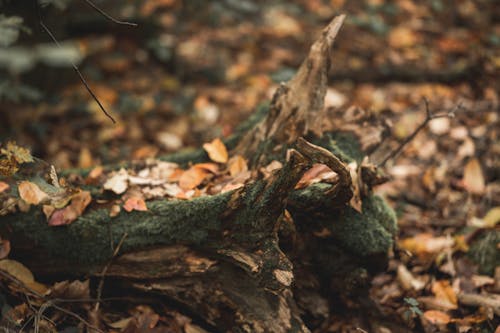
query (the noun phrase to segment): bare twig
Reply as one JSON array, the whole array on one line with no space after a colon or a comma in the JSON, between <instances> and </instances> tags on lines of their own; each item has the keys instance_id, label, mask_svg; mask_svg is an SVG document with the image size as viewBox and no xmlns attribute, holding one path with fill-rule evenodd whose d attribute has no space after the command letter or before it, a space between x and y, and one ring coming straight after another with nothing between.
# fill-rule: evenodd
<instances>
[{"instance_id":1,"label":"bare twig","mask_svg":"<svg viewBox=\"0 0 500 333\"><path fill-rule=\"evenodd\" d=\"M388 160L392 159L398 155L407 144L413 140L422 129L426 127L429 122L434 119L446 117L452 118L455 117L455 112L461 108L461 103L457 104L453 109L447 112L434 114L430 109L428 100L425 97L423 100L425 105L426 113L426 117L424 121L407 137L400 144L396 149L387 154L385 158L379 163L378 163L377 167L382 167L386 164Z\"/></svg>"},{"instance_id":2,"label":"bare twig","mask_svg":"<svg viewBox=\"0 0 500 333\"><path fill-rule=\"evenodd\" d=\"M135 23L124 21L119 20L113 17L100 8L91 1L89 0L85 0L85 2L102 15L113 22L117 24L124 25L134 26L135 27L139 25L136 23Z\"/></svg>"},{"instance_id":3,"label":"bare twig","mask_svg":"<svg viewBox=\"0 0 500 333\"><path fill-rule=\"evenodd\" d=\"M82 73L80 71L77 65L72 61L71 60L71 64L73 68L79 77L81 82L83 83L85 87L88 92L93 98L99 106L105 115L114 123L116 123L115 119L109 114L101 103L88 84ZM56 45L61 49L61 45L55 37L45 24L44 24L42 20L40 20L40 24L44 30L51 38Z\"/></svg>"},{"instance_id":4,"label":"bare twig","mask_svg":"<svg viewBox=\"0 0 500 333\"><path fill-rule=\"evenodd\" d=\"M104 284L105 277L108 270L113 260L118 254L124 241L128 235L127 233L124 233L120 241L114 251L113 255L109 261L103 269L101 273L101 277L97 290L96 296L97 300L94 309L94 311L99 311L100 301Z\"/></svg>"}]
</instances>

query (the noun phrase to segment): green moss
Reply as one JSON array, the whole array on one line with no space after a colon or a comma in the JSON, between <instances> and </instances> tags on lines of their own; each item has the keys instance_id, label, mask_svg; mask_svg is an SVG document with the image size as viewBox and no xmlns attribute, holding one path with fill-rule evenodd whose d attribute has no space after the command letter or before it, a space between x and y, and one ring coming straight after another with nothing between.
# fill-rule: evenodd
<instances>
[{"instance_id":1,"label":"green moss","mask_svg":"<svg viewBox=\"0 0 500 333\"><path fill-rule=\"evenodd\" d=\"M202 197L186 201L177 200L169 201L156 201L148 203L148 211L144 212L134 211L129 213L123 212L116 217L111 219L107 209L88 210L85 214L70 225L58 227L49 227L39 207L35 207L29 213L9 215L2 218L2 228L11 231L13 235L23 235L24 239L18 241L24 244L29 244L58 261L66 261L83 265L99 264L107 261L112 256L110 241L116 245L126 232L127 236L122 247L122 251L136 250L150 246L155 246L175 244L211 244L213 239L219 236L222 228L220 216L225 210L230 193L220 195Z\"/></svg>"},{"instance_id":2,"label":"green moss","mask_svg":"<svg viewBox=\"0 0 500 333\"><path fill-rule=\"evenodd\" d=\"M396 222L393 212L385 204L381 198L375 196L371 196L363 199L363 212L359 213L351 207L347 207L335 217L330 217L330 221L327 226L332 232L334 239L341 247L354 254L363 257L387 253L393 244L393 233L389 230L395 227Z\"/></svg>"},{"instance_id":3,"label":"green moss","mask_svg":"<svg viewBox=\"0 0 500 333\"><path fill-rule=\"evenodd\" d=\"M333 133L329 133L324 135L322 139L314 142L314 143L323 147L330 151L344 162L349 163L355 161L360 163L364 157L364 153L362 151L358 141L354 135L350 133L344 132L335 132Z\"/></svg>"},{"instance_id":4,"label":"green moss","mask_svg":"<svg viewBox=\"0 0 500 333\"><path fill-rule=\"evenodd\" d=\"M498 249L498 245L500 242L500 230L486 230L484 235L474 242L471 247L468 253L470 258L477 264L479 265L479 273L484 274L493 275L494 271L496 267L500 266L500 252Z\"/></svg>"},{"instance_id":5,"label":"green moss","mask_svg":"<svg viewBox=\"0 0 500 333\"><path fill-rule=\"evenodd\" d=\"M363 213L369 215L381 225L387 231L394 236L397 234L397 218L395 213L393 209L387 205L386 201L382 197L375 195L371 195L363 199Z\"/></svg>"}]
</instances>

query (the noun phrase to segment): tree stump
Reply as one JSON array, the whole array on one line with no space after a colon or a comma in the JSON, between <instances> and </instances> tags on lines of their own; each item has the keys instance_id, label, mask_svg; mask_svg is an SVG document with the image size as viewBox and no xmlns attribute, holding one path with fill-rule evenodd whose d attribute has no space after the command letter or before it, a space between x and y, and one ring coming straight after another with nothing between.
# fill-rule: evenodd
<instances>
[{"instance_id":1,"label":"tree stump","mask_svg":"<svg viewBox=\"0 0 500 333\"><path fill-rule=\"evenodd\" d=\"M226 143L232 153L239 153L248 158L255 177L241 188L220 194L185 200L156 200L147 202L148 211L122 212L114 218L109 217L109 208L94 202L71 224L60 227L48 227L44 214L38 205L28 211L2 216L0 222L2 238L11 240L13 258L22 262L38 276L99 276L107 265L106 275L122 281L130 288L160 295L181 305L220 332L309 332L304 320L320 319L328 315L329 296L335 293L357 292L367 286L370 274L384 268L394 239L396 227L395 215L382 199L370 193L370 183L362 201L362 210L358 211L349 205L355 189L348 166L352 152L341 151L332 136L336 130L324 132L323 125L325 115L323 106L333 43L344 19L339 15L327 26L293 79L278 89L269 107L264 108L245 124ZM316 183L300 189L295 188L302 175L316 163L324 164L338 175L337 183ZM163 159L185 164L208 160L207 154L201 149L194 152L174 154ZM257 170L272 160L283 161L283 167L267 178L259 178ZM102 195L102 186L94 185L87 187L95 199ZM126 233L118 256L114 257L113 249ZM65 175L86 174L86 170L73 170Z\"/></svg>"}]
</instances>

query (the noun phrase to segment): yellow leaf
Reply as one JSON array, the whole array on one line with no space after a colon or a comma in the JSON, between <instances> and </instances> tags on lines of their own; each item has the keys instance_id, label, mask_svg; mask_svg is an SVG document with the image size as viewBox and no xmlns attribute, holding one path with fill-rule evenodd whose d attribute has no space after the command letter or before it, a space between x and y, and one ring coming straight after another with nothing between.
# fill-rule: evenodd
<instances>
[{"instance_id":1,"label":"yellow leaf","mask_svg":"<svg viewBox=\"0 0 500 333\"><path fill-rule=\"evenodd\" d=\"M430 323L438 325L445 325L451 322L451 317L447 314L443 312L435 310L429 310L425 312L424 311L424 316Z\"/></svg>"},{"instance_id":2,"label":"yellow leaf","mask_svg":"<svg viewBox=\"0 0 500 333\"><path fill-rule=\"evenodd\" d=\"M48 199L48 195L44 192L35 184L28 181L22 181L18 186L19 195L26 203L37 205L42 202Z\"/></svg>"},{"instance_id":3,"label":"yellow leaf","mask_svg":"<svg viewBox=\"0 0 500 333\"><path fill-rule=\"evenodd\" d=\"M212 142L203 144L203 147L212 161L220 163L226 163L228 160L228 153L226 148L223 142L218 138L217 138L212 141Z\"/></svg>"},{"instance_id":4,"label":"yellow leaf","mask_svg":"<svg viewBox=\"0 0 500 333\"><path fill-rule=\"evenodd\" d=\"M467 191L473 194L483 194L485 190L485 181L481 167L479 161L475 158L471 158L466 165L464 170L463 181L464 186Z\"/></svg>"},{"instance_id":5,"label":"yellow leaf","mask_svg":"<svg viewBox=\"0 0 500 333\"><path fill-rule=\"evenodd\" d=\"M485 216L484 216L483 220L488 227L495 227L500 221L500 205L489 210Z\"/></svg>"},{"instance_id":6,"label":"yellow leaf","mask_svg":"<svg viewBox=\"0 0 500 333\"><path fill-rule=\"evenodd\" d=\"M28 149L18 146L14 143L12 142L8 142L6 146L6 148L2 148L0 151L2 154L8 157L13 157L17 163L21 164L24 163L29 163L34 161L33 158Z\"/></svg>"}]
</instances>

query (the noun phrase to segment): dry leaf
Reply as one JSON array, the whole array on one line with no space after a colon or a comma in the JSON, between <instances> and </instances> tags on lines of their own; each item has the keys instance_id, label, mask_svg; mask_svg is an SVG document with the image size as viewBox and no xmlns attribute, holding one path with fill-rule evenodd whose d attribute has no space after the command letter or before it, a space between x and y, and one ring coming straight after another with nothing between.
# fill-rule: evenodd
<instances>
[{"instance_id":1,"label":"dry leaf","mask_svg":"<svg viewBox=\"0 0 500 333\"><path fill-rule=\"evenodd\" d=\"M390 31L388 38L389 45L394 48L403 48L410 47L416 44L419 38L417 34L412 30L408 28L404 27L396 27Z\"/></svg>"},{"instance_id":2,"label":"dry leaf","mask_svg":"<svg viewBox=\"0 0 500 333\"><path fill-rule=\"evenodd\" d=\"M412 290L412 289L417 291L422 290L425 286L425 282L421 281L413 276L413 274L403 265L399 265L397 269L397 277L400 284L405 290Z\"/></svg>"},{"instance_id":3,"label":"dry leaf","mask_svg":"<svg viewBox=\"0 0 500 333\"><path fill-rule=\"evenodd\" d=\"M214 163L199 163L194 165L193 166L193 167L203 169L212 173L217 173L219 169L218 165Z\"/></svg>"},{"instance_id":4,"label":"dry leaf","mask_svg":"<svg viewBox=\"0 0 500 333\"><path fill-rule=\"evenodd\" d=\"M131 320L135 319L132 317L127 317L129 318L125 318L112 323L108 323L106 324L112 328L122 330L128 326L131 321Z\"/></svg>"},{"instance_id":5,"label":"dry leaf","mask_svg":"<svg viewBox=\"0 0 500 333\"><path fill-rule=\"evenodd\" d=\"M434 237L430 234L426 233L422 233L410 238L403 239L399 243L401 247L415 254L419 255L423 255L441 252L446 249L450 249L456 242L450 237L441 236L439 237Z\"/></svg>"},{"instance_id":6,"label":"dry leaf","mask_svg":"<svg viewBox=\"0 0 500 333\"><path fill-rule=\"evenodd\" d=\"M3 259L7 257L10 252L11 248L10 241L8 240L1 240L0 238L0 259Z\"/></svg>"},{"instance_id":7,"label":"dry leaf","mask_svg":"<svg viewBox=\"0 0 500 333\"><path fill-rule=\"evenodd\" d=\"M229 172L232 177L236 176L237 175L242 172L244 172L248 170L248 166L246 160L240 155L236 155L229 159L228 166Z\"/></svg>"},{"instance_id":8,"label":"dry leaf","mask_svg":"<svg viewBox=\"0 0 500 333\"><path fill-rule=\"evenodd\" d=\"M43 205L42 210L44 214L45 215L47 220L51 217L53 213L56 209L56 208L50 205Z\"/></svg>"},{"instance_id":9,"label":"dry leaf","mask_svg":"<svg viewBox=\"0 0 500 333\"><path fill-rule=\"evenodd\" d=\"M190 190L196 187L201 184L206 177L210 174L207 170L200 168L195 167L193 166L182 174L179 179L179 186L184 190Z\"/></svg>"},{"instance_id":10,"label":"dry leaf","mask_svg":"<svg viewBox=\"0 0 500 333\"><path fill-rule=\"evenodd\" d=\"M443 312L435 310L429 310L423 313L425 319L426 319L431 323L437 325L445 325L451 322L451 317L447 314Z\"/></svg>"},{"instance_id":11,"label":"dry leaf","mask_svg":"<svg viewBox=\"0 0 500 333\"><path fill-rule=\"evenodd\" d=\"M104 170L105 169L101 166L96 166L98 167L93 168L89 173L87 177L89 179L96 179L102 175Z\"/></svg>"},{"instance_id":12,"label":"dry leaf","mask_svg":"<svg viewBox=\"0 0 500 333\"><path fill-rule=\"evenodd\" d=\"M27 287L36 291L42 294L46 292L47 288L42 284L36 282L32 273L28 268L21 263L17 261L8 259L0 260L0 270L6 272L21 282Z\"/></svg>"},{"instance_id":13,"label":"dry leaf","mask_svg":"<svg viewBox=\"0 0 500 333\"><path fill-rule=\"evenodd\" d=\"M76 280L71 282L66 280L67 281L56 282L50 289L49 293L53 298L64 299L71 299L75 300L84 299L89 299L90 295L89 280L82 281Z\"/></svg>"},{"instance_id":14,"label":"dry leaf","mask_svg":"<svg viewBox=\"0 0 500 333\"><path fill-rule=\"evenodd\" d=\"M500 205L489 210L483 218L483 220L486 226L489 227L495 227L500 221Z\"/></svg>"},{"instance_id":15,"label":"dry leaf","mask_svg":"<svg viewBox=\"0 0 500 333\"><path fill-rule=\"evenodd\" d=\"M110 190L117 194L121 194L125 192L127 190L128 186L128 177L129 177L127 172L125 169L121 169L118 173L115 174L105 182L103 186L105 190Z\"/></svg>"},{"instance_id":16,"label":"dry leaf","mask_svg":"<svg viewBox=\"0 0 500 333\"><path fill-rule=\"evenodd\" d=\"M226 148L223 142L218 138L217 138L212 141L213 142L203 144L203 148L207 153L210 159L215 162L222 163L226 163L228 160L228 153Z\"/></svg>"},{"instance_id":17,"label":"dry leaf","mask_svg":"<svg viewBox=\"0 0 500 333\"><path fill-rule=\"evenodd\" d=\"M362 213L362 206L361 183L361 178L360 176L358 167L356 162L352 162L347 165L347 167L350 173L352 181L352 184L353 194L349 203L352 208L361 213Z\"/></svg>"},{"instance_id":18,"label":"dry leaf","mask_svg":"<svg viewBox=\"0 0 500 333\"><path fill-rule=\"evenodd\" d=\"M72 197L70 205L65 207L66 208L59 209L53 212L48 222L48 226L57 226L66 225L71 223L77 219L78 217L82 215L86 207L90 204L91 200L91 195L89 191L81 191Z\"/></svg>"},{"instance_id":19,"label":"dry leaf","mask_svg":"<svg viewBox=\"0 0 500 333\"><path fill-rule=\"evenodd\" d=\"M91 168L94 163L91 152L90 151L87 147L83 147L80 151L79 157L78 160L78 166L81 168Z\"/></svg>"},{"instance_id":20,"label":"dry leaf","mask_svg":"<svg viewBox=\"0 0 500 333\"><path fill-rule=\"evenodd\" d=\"M276 160L274 160L265 166L260 168L259 171L263 174L264 178L267 178L273 174L274 172L275 171L282 168L283 166L284 165L280 162Z\"/></svg>"},{"instance_id":21,"label":"dry leaf","mask_svg":"<svg viewBox=\"0 0 500 333\"><path fill-rule=\"evenodd\" d=\"M37 205L40 203L45 201L49 198L47 194L40 189L37 185L31 182L27 181L22 181L18 186L19 195L23 200L29 204Z\"/></svg>"},{"instance_id":22,"label":"dry leaf","mask_svg":"<svg viewBox=\"0 0 500 333\"><path fill-rule=\"evenodd\" d=\"M323 164L321 164L315 163L310 169L305 172L297 184L295 188L295 189L299 189L304 188L310 185L311 184L321 181L321 177L320 176L324 173L332 173L332 170L327 166Z\"/></svg>"},{"instance_id":23,"label":"dry leaf","mask_svg":"<svg viewBox=\"0 0 500 333\"><path fill-rule=\"evenodd\" d=\"M109 216L111 217L115 217L119 214L121 210L120 206L115 204L116 205L113 205L110 209Z\"/></svg>"},{"instance_id":24,"label":"dry leaf","mask_svg":"<svg viewBox=\"0 0 500 333\"><path fill-rule=\"evenodd\" d=\"M10 188L9 184L8 184L4 182L0 181L0 193L1 193L5 191Z\"/></svg>"},{"instance_id":25,"label":"dry leaf","mask_svg":"<svg viewBox=\"0 0 500 333\"><path fill-rule=\"evenodd\" d=\"M0 153L4 155L9 158L13 158L16 162L20 164L25 163L30 163L34 161L33 158L28 149L18 146L13 142L8 142L5 148L0 149Z\"/></svg>"},{"instance_id":26,"label":"dry leaf","mask_svg":"<svg viewBox=\"0 0 500 333\"><path fill-rule=\"evenodd\" d=\"M432 291L436 298L440 300L443 303L448 303L450 309L454 309L458 308L458 301L457 296L455 292L450 284L448 280L440 280L442 281L437 281L433 283L432 287Z\"/></svg>"},{"instance_id":27,"label":"dry leaf","mask_svg":"<svg viewBox=\"0 0 500 333\"><path fill-rule=\"evenodd\" d=\"M471 193L479 195L484 193L485 189L485 181L481 167L479 161L475 158L471 158L465 166L463 178L463 183L466 190Z\"/></svg>"},{"instance_id":28,"label":"dry leaf","mask_svg":"<svg viewBox=\"0 0 500 333\"><path fill-rule=\"evenodd\" d=\"M123 206L124 210L128 212L130 212L134 210L141 211L146 211L148 210L145 202L143 198L137 197L129 197L125 202Z\"/></svg>"}]
</instances>

